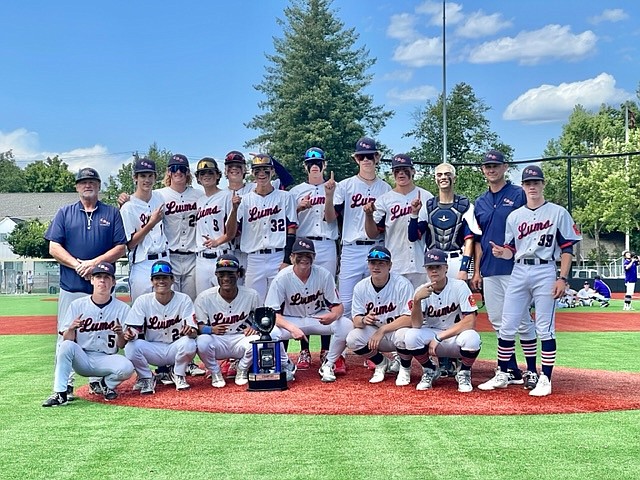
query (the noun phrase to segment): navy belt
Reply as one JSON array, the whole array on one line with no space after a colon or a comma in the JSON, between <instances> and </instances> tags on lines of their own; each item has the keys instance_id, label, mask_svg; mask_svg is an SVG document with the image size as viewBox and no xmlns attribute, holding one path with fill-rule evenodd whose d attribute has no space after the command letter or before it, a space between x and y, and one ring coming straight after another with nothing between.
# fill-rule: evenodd
<instances>
[{"instance_id":1,"label":"navy belt","mask_svg":"<svg viewBox=\"0 0 640 480\"><path fill-rule=\"evenodd\" d=\"M195 253L195 252L182 251L178 250L170 250L171 255L172 254L183 255L191 255Z\"/></svg>"},{"instance_id":2,"label":"navy belt","mask_svg":"<svg viewBox=\"0 0 640 480\"><path fill-rule=\"evenodd\" d=\"M462 253L458 251L454 251L452 252L447 252L449 258L456 258L462 256Z\"/></svg>"},{"instance_id":3,"label":"navy belt","mask_svg":"<svg viewBox=\"0 0 640 480\"><path fill-rule=\"evenodd\" d=\"M264 254L269 254L284 251L284 248L277 248L273 249L262 249L255 252L253 253Z\"/></svg>"},{"instance_id":4,"label":"navy belt","mask_svg":"<svg viewBox=\"0 0 640 480\"><path fill-rule=\"evenodd\" d=\"M310 237L305 237L307 238L314 241L320 241L331 240L331 239L324 237L320 237L308 236Z\"/></svg>"},{"instance_id":5,"label":"navy belt","mask_svg":"<svg viewBox=\"0 0 640 480\"><path fill-rule=\"evenodd\" d=\"M378 241L370 240L372 241L366 241L358 240L354 242L357 245L373 245L378 243Z\"/></svg>"},{"instance_id":6,"label":"navy belt","mask_svg":"<svg viewBox=\"0 0 640 480\"><path fill-rule=\"evenodd\" d=\"M537 258L533 259L528 258L524 258L516 261L516 263L518 263L528 265L536 265L547 264L552 263L548 260L538 259Z\"/></svg>"},{"instance_id":7,"label":"navy belt","mask_svg":"<svg viewBox=\"0 0 640 480\"><path fill-rule=\"evenodd\" d=\"M168 254L165 250L164 252L155 254L151 254L147 255L147 259L150 260L158 260L159 258L163 258L167 256Z\"/></svg>"},{"instance_id":8,"label":"navy belt","mask_svg":"<svg viewBox=\"0 0 640 480\"><path fill-rule=\"evenodd\" d=\"M223 250L220 254L215 252L201 252L197 254L200 256L206 259L214 259L218 257L219 255L223 255L228 253L228 250Z\"/></svg>"}]
</instances>

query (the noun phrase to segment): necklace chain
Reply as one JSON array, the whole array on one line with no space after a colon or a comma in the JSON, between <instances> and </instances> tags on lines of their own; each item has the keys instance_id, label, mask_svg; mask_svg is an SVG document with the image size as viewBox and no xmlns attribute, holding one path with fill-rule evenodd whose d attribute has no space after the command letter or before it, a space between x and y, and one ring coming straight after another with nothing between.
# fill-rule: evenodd
<instances>
[{"instance_id":1,"label":"necklace chain","mask_svg":"<svg viewBox=\"0 0 640 480\"><path fill-rule=\"evenodd\" d=\"M90 213L85 210L83 210L86 216L87 220L87 230L89 230L91 229L92 221L92 217L95 210L91 211Z\"/></svg>"}]
</instances>

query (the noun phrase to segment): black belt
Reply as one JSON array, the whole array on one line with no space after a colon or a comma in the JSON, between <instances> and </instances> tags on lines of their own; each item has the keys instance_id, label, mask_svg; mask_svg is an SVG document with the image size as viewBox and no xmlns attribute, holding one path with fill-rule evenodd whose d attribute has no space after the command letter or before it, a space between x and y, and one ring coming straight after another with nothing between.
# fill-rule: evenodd
<instances>
[{"instance_id":1,"label":"black belt","mask_svg":"<svg viewBox=\"0 0 640 480\"><path fill-rule=\"evenodd\" d=\"M255 252L253 253L264 254L269 254L284 251L284 248L277 248L273 249L262 249Z\"/></svg>"},{"instance_id":2,"label":"black belt","mask_svg":"<svg viewBox=\"0 0 640 480\"><path fill-rule=\"evenodd\" d=\"M219 255L218 253L214 252L213 253L205 252L201 252L197 255L199 255L203 258L208 259L214 259L218 257ZM219 254L221 255L227 254L228 252L228 250L224 250Z\"/></svg>"},{"instance_id":3,"label":"black belt","mask_svg":"<svg viewBox=\"0 0 640 480\"><path fill-rule=\"evenodd\" d=\"M183 255L191 255L195 253L195 252L182 251L176 250L170 250L171 255L172 254Z\"/></svg>"},{"instance_id":4,"label":"black belt","mask_svg":"<svg viewBox=\"0 0 640 480\"><path fill-rule=\"evenodd\" d=\"M463 255L461 254L463 253L456 251L452 251L454 252L447 252L449 258L456 258Z\"/></svg>"},{"instance_id":5,"label":"black belt","mask_svg":"<svg viewBox=\"0 0 640 480\"><path fill-rule=\"evenodd\" d=\"M541 259L533 259L523 258L525 259L520 259L515 262L518 263L522 263L520 264L530 265L547 264L551 263L550 261Z\"/></svg>"},{"instance_id":6,"label":"black belt","mask_svg":"<svg viewBox=\"0 0 640 480\"><path fill-rule=\"evenodd\" d=\"M331 240L331 239L323 237L319 237L309 236L310 237L305 237L307 238L314 241L320 241Z\"/></svg>"},{"instance_id":7,"label":"black belt","mask_svg":"<svg viewBox=\"0 0 640 480\"><path fill-rule=\"evenodd\" d=\"M380 242L372 240L370 241L366 241L358 240L354 242L357 245L373 245L378 243Z\"/></svg>"},{"instance_id":8,"label":"black belt","mask_svg":"<svg viewBox=\"0 0 640 480\"><path fill-rule=\"evenodd\" d=\"M147 257L148 260L157 260L157 259L166 257L168 255L166 251L164 251L164 252L156 254L149 254Z\"/></svg>"}]
</instances>

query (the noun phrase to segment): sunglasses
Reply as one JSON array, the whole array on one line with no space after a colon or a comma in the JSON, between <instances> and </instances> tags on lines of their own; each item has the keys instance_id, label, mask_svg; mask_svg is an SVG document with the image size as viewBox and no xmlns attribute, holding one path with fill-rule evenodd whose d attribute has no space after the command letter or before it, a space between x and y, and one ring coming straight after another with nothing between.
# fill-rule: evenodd
<instances>
[{"instance_id":1,"label":"sunglasses","mask_svg":"<svg viewBox=\"0 0 640 480\"><path fill-rule=\"evenodd\" d=\"M324 160L324 157L321 152L319 152L315 150L310 150L306 152L305 157L305 161L307 161L310 159L317 159Z\"/></svg>"},{"instance_id":2,"label":"sunglasses","mask_svg":"<svg viewBox=\"0 0 640 480\"><path fill-rule=\"evenodd\" d=\"M375 154L373 153L370 153L366 154L355 154L355 156L356 160L361 161L365 159L371 160L375 160Z\"/></svg>"},{"instance_id":3,"label":"sunglasses","mask_svg":"<svg viewBox=\"0 0 640 480\"><path fill-rule=\"evenodd\" d=\"M171 173L175 173L180 172L184 174L186 174L189 170L189 168L185 166L181 165L172 165L168 167L168 168Z\"/></svg>"},{"instance_id":4,"label":"sunglasses","mask_svg":"<svg viewBox=\"0 0 640 480\"><path fill-rule=\"evenodd\" d=\"M229 259L222 259L217 262L216 265L217 268L226 268L230 267L235 268L239 268L239 263L233 260Z\"/></svg>"},{"instance_id":5,"label":"sunglasses","mask_svg":"<svg viewBox=\"0 0 640 480\"><path fill-rule=\"evenodd\" d=\"M241 155L237 153L229 153L225 158L225 162L231 162L235 161L238 162L245 163L245 158Z\"/></svg>"},{"instance_id":6,"label":"sunglasses","mask_svg":"<svg viewBox=\"0 0 640 480\"><path fill-rule=\"evenodd\" d=\"M368 260L386 260L390 262L391 258L386 252L378 250L370 251L367 257Z\"/></svg>"},{"instance_id":7,"label":"sunglasses","mask_svg":"<svg viewBox=\"0 0 640 480\"><path fill-rule=\"evenodd\" d=\"M152 266L151 275L164 274L171 276L172 275L172 271L170 265L166 264L157 264Z\"/></svg>"}]
</instances>

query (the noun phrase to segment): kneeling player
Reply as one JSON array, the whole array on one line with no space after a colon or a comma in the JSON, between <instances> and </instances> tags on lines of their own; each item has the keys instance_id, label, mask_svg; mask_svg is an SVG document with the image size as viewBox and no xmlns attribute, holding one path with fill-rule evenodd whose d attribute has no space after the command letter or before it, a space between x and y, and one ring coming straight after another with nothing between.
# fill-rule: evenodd
<instances>
[{"instance_id":1,"label":"kneeling player","mask_svg":"<svg viewBox=\"0 0 640 480\"><path fill-rule=\"evenodd\" d=\"M216 261L215 270L218 285L203 291L195 300L196 317L200 334L197 339L198 354L211 374L213 387L222 388L226 384L217 359L239 359L235 381L236 385L246 385L248 381L248 371L252 362L253 353L251 341L259 338L251 325L252 314L259 305L259 294L253 289L237 285L240 272L240 262L234 255L223 255Z\"/></svg>"},{"instance_id":2,"label":"kneeling player","mask_svg":"<svg viewBox=\"0 0 640 480\"><path fill-rule=\"evenodd\" d=\"M441 250L434 249L425 251L425 265L429 281L417 289L414 295L411 318L413 327L405 336L406 347L424 368L421 380L417 385L416 390L426 390L431 388L433 383L440 375L440 371L431 358L445 357L462 359L460 369L455 376L458 383L458 391L465 393L472 391L471 376L471 368L480 351L481 343L479 334L474 330L477 313L477 308L471 292L465 281L447 277L447 254Z\"/></svg>"},{"instance_id":3,"label":"kneeling player","mask_svg":"<svg viewBox=\"0 0 640 480\"><path fill-rule=\"evenodd\" d=\"M155 393L155 379L148 364L157 366L172 365L169 376L179 391L191 388L185 378L187 366L195 358L197 330L193 303L188 295L180 292L173 291L171 287L174 281L171 265L164 261L156 261L151 268L151 280L154 292L139 296L134 303L126 322L125 339L129 341L125 347L125 354L132 362L138 375L138 381L133 389L139 389L142 395Z\"/></svg>"},{"instance_id":4,"label":"kneeling player","mask_svg":"<svg viewBox=\"0 0 640 480\"><path fill-rule=\"evenodd\" d=\"M411 307L414 290L410 281L399 274L390 273L392 266L390 251L384 247L375 246L369 252L367 257L370 276L360 281L354 288L352 307L352 317L355 328L347 335L347 346L356 353L375 363L375 371L369 383L378 383L383 381L386 373L398 373L395 385L404 386L410 384L410 375L411 357L406 350L405 335L411 328ZM401 365L391 361L379 352L394 352L398 351Z\"/></svg>"},{"instance_id":5,"label":"kneeling player","mask_svg":"<svg viewBox=\"0 0 640 480\"><path fill-rule=\"evenodd\" d=\"M117 399L116 387L122 382L132 376L134 369L132 363L125 357L116 353L126 342L123 333L122 323L129 313L130 308L126 303L111 297L111 292L116 283L113 264L104 262L96 264L91 273L92 295L74 300L67 311L61 333L63 340L57 348L54 387L54 393L43 403L43 407L63 406L67 404L67 383L72 370L83 376L90 377L102 377L100 381L92 382L89 389L93 393L103 393L105 400Z\"/></svg>"}]
</instances>

